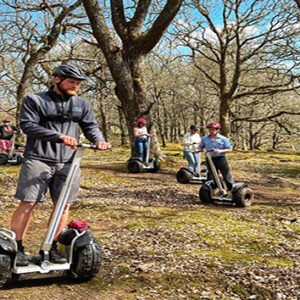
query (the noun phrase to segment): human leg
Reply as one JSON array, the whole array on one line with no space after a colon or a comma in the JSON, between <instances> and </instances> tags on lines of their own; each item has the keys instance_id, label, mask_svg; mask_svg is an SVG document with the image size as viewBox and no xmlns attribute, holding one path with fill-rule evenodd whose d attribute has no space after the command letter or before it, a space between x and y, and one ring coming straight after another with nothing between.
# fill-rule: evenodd
<instances>
[{"instance_id":1,"label":"human leg","mask_svg":"<svg viewBox=\"0 0 300 300\"><path fill-rule=\"evenodd\" d=\"M58 238L62 230L63 230L67 223L69 212L69 210L70 204L67 204L64 210L58 225L54 239L52 242L51 248L49 253L50 255L50 261L54 263L62 264L67 262L67 261L66 257L61 254L58 250L57 248L57 244ZM54 204L52 212L48 222L49 224L56 207L56 204Z\"/></svg>"},{"instance_id":2,"label":"human leg","mask_svg":"<svg viewBox=\"0 0 300 300\"><path fill-rule=\"evenodd\" d=\"M65 207L58 225L55 236L54 237L54 241L57 241L59 236L61 232L64 228L66 226L69 214L70 204L67 204ZM56 205L56 203L53 204L53 209L49 219L48 226L53 215Z\"/></svg>"},{"instance_id":3,"label":"human leg","mask_svg":"<svg viewBox=\"0 0 300 300\"><path fill-rule=\"evenodd\" d=\"M226 157L220 157L220 159L218 161L218 166L217 166L221 173L226 185L228 191L230 191L231 190L234 183L234 181L232 177L228 163Z\"/></svg>"},{"instance_id":4,"label":"human leg","mask_svg":"<svg viewBox=\"0 0 300 300\"><path fill-rule=\"evenodd\" d=\"M59 204L61 205L58 209L63 209L62 214L59 221L50 252L50 258L51 262L58 263L64 263L68 261L64 256L60 254L57 248L57 241L60 234L66 225L68 220L69 211L71 203L75 201L78 193L80 182L80 169L74 175L72 182L72 186L68 187L70 188L69 192L68 199L66 199L67 203L61 202ZM71 164L56 164L55 173L53 177L49 186L51 198L53 199L53 210L51 216L49 220L50 221L57 206L60 199L61 193L68 175Z\"/></svg>"},{"instance_id":5,"label":"human leg","mask_svg":"<svg viewBox=\"0 0 300 300\"><path fill-rule=\"evenodd\" d=\"M49 168L45 167L43 163L35 160L25 160L21 167L16 194L16 198L21 201L18 207L12 216L11 225L12 230L16 233L16 239L18 246L17 260L16 262L18 266L27 266L29 262L26 257L24 252L24 248L22 242L26 234L28 228L30 224L32 217L32 213L35 206L37 202L41 201L47 189L48 180L49 174Z\"/></svg>"},{"instance_id":6,"label":"human leg","mask_svg":"<svg viewBox=\"0 0 300 300\"><path fill-rule=\"evenodd\" d=\"M135 148L137 153L137 157L143 159L143 146L142 139L136 139L135 142Z\"/></svg>"},{"instance_id":7,"label":"human leg","mask_svg":"<svg viewBox=\"0 0 300 300\"><path fill-rule=\"evenodd\" d=\"M143 161L146 162L147 155L149 146L147 139L144 139L143 142Z\"/></svg>"},{"instance_id":8,"label":"human leg","mask_svg":"<svg viewBox=\"0 0 300 300\"><path fill-rule=\"evenodd\" d=\"M11 227L12 231L14 231L16 235L16 240L18 248L18 250L16 258L16 265L19 266L25 266L29 265L29 261L26 257L23 244L23 239L26 233L32 218L32 213L36 203L32 202L20 202L19 206L18 207L14 213L11 222Z\"/></svg>"},{"instance_id":9,"label":"human leg","mask_svg":"<svg viewBox=\"0 0 300 300\"><path fill-rule=\"evenodd\" d=\"M190 151L184 151L184 155L188 162L188 169L193 172L194 172L195 160L195 159L192 152Z\"/></svg>"},{"instance_id":10,"label":"human leg","mask_svg":"<svg viewBox=\"0 0 300 300\"><path fill-rule=\"evenodd\" d=\"M199 166L199 153L196 153L192 152L194 163L193 170L196 176L198 175L198 177L200 173Z\"/></svg>"},{"instance_id":11,"label":"human leg","mask_svg":"<svg viewBox=\"0 0 300 300\"><path fill-rule=\"evenodd\" d=\"M16 234L16 241L23 240L23 239L26 233L32 218L32 213L36 203L32 202L30 202L22 201L14 213L11 222L11 228Z\"/></svg>"}]
</instances>

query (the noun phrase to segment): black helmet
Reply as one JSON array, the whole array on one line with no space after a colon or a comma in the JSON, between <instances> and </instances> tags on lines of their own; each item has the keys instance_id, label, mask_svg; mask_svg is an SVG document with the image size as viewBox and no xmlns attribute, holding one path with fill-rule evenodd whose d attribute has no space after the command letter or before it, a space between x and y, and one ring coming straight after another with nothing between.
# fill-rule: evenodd
<instances>
[{"instance_id":1,"label":"black helmet","mask_svg":"<svg viewBox=\"0 0 300 300\"><path fill-rule=\"evenodd\" d=\"M54 76L58 76L66 78L72 78L80 80L86 80L87 78L83 72L83 71L76 67L71 65L62 65L56 68L55 68L52 74Z\"/></svg>"},{"instance_id":2,"label":"black helmet","mask_svg":"<svg viewBox=\"0 0 300 300\"><path fill-rule=\"evenodd\" d=\"M190 128L190 130L194 130L199 131L199 126L197 125L191 125Z\"/></svg>"}]
</instances>

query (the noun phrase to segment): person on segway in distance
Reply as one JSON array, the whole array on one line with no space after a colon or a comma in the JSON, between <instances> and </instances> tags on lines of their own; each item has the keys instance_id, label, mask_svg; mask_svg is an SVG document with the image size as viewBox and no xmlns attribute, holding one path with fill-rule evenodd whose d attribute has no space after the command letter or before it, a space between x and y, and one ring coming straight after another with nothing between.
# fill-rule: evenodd
<instances>
[{"instance_id":1,"label":"person on segway in distance","mask_svg":"<svg viewBox=\"0 0 300 300\"><path fill-rule=\"evenodd\" d=\"M210 154L217 171L220 171L225 182L228 191L231 191L234 183L230 170L227 160L226 155L227 152L231 152L233 148L228 138L220 134L219 132L221 128L221 124L217 122L210 122L207 126L209 134L201 138L201 141L199 147L200 151L210 151ZM207 180L211 180L213 179L210 168L209 164L207 161L208 172L208 176Z\"/></svg>"},{"instance_id":2,"label":"person on segway in distance","mask_svg":"<svg viewBox=\"0 0 300 300\"><path fill-rule=\"evenodd\" d=\"M19 134L22 132L15 126L10 124L12 118L6 117L2 120L3 124L0 127L0 152L3 153L7 153L11 150L12 144L12 139L15 132L15 134Z\"/></svg>"},{"instance_id":3,"label":"person on segway in distance","mask_svg":"<svg viewBox=\"0 0 300 300\"><path fill-rule=\"evenodd\" d=\"M184 139L183 146L184 144L184 149L183 153L188 162L188 169L192 172L194 176L198 177L200 176L199 163L199 153L197 153L201 139L199 133L199 127L196 125L191 125L190 127L190 131L184 135Z\"/></svg>"},{"instance_id":4,"label":"person on segway in distance","mask_svg":"<svg viewBox=\"0 0 300 300\"><path fill-rule=\"evenodd\" d=\"M134 140L135 149L137 153L137 157L141 159L144 163L146 161L146 157L148 150L149 145L148 141L148 137L151 137L152 135L148 133L147 126L146 128L147 121L143 118L139 118L137 121L137 125L138 126L134 127L134 134L135 142Z\"/></svg>"},{"instance_id":5,"label":"person on segway in distance","mask_svg":"<svg viewBox=\"0 0 300 300\"><path fill-rule=\"evenodd\" d=\"M12 217L11 226L16 235L16 240L18 247L16 266L27 266L29 262L24 251L23 240L31 220L33 210L38 202L42 202L48 188L53 202L53 212L70 167L79 136L79 127L88 140L96 145L96 149L103 150L110 148L110 144L105 141L94 116L90 104L82 98L77 95L81 84L86 78L85 74L77 67L70 65L61 65L53 71L53 85L48 91L29 95L24 98L20 113L20 127L27 136L27 140L24 153L24 161L21 168L15 197L21 201ZM70 205L76 198L80 183L80 172L78 172L72 186L69 198L56 232L50 253L50 261L54 263L65 263L66 259L57 250L57 240L60 233L65 226L67 222Z\"/></svg>"}]
</instances>

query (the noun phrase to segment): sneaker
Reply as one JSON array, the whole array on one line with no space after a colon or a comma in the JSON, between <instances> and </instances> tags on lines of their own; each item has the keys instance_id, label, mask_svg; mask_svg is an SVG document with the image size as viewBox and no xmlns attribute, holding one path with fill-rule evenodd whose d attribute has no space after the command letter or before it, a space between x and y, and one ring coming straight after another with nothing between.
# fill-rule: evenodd
<instances>
[{"instance_id":1,"label":"sneaker","mask_svg":"<svg viewBox=\"0 0 300 300\"><path fill-rule=\"evenodd\" d=\"M67 261L66 257L65 257L58 252L57 249L51 249L50 252L50 261L53 263L62 264L67 262Z\"/></svg>"},{"instance_id":2,"label":"sneaker","mask_svg":"<svg viewBox=\"0 0 300 300\"><path fill-rule=\"evenodd\" d=\"M29 262L24 251L18 251L16 255L16 266L28 266L29 264Z\"/></svg>"}]
</instances>

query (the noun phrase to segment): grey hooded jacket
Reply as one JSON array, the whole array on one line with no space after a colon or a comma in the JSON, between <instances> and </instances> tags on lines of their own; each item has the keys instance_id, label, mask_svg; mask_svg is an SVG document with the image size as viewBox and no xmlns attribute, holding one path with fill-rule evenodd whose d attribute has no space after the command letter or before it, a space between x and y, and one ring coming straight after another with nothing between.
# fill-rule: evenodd
<instances>
[{"instance_id":1,"label":"grey hooded jacket","mask_svg":"<svg viewBox=\"0 0 300 300\"><path fill-rule=\"evenodd\" d=\"M75 96L64 98L50 89L49 91L35 94L29 94L24 98L20 113L20 127L27 136L27 141L24 154L24 158L36 159L49 162L62 163L71 161L74 150L66 146L59 140L59 136L62 134L74 137L78 140L80 127L86 138L93 143L104 140L103 136L99 128L92 111L91 105L79 96Z\"/></svg>"}]
</instances>

